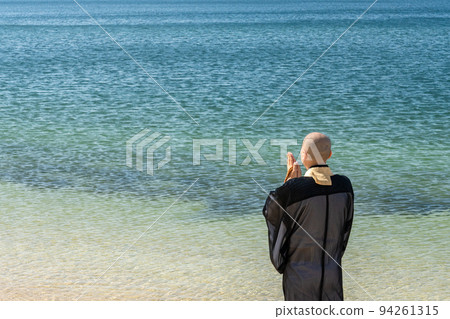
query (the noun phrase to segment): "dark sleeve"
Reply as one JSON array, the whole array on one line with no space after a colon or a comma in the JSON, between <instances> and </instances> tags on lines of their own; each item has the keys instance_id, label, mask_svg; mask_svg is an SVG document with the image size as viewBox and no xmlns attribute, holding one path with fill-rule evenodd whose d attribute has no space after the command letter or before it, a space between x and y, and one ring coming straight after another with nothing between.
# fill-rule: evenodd
<instances>
[{"instance_id":1,"label":"dark sleeve","mask_svg":"<svg viewBox=\"0 0 450 319\"><path fill-rule=\"evenodd\" d=\"M343 244L342 255L344 254L349 238L351 230L353 220L354 210L354 206L353 191L352 193L348 193L347 208L346 221L345 219L344 227Z\"/></svg>"},{"instance_id":2,"label":"dark sleeve","mask_svg":"<svg viewBox=\"0 0 450 319\"><path fill-rule=\"evenodd\" d=\"M268 229L269 245L269 252L272 263L279 273L283 273L286 263L286 256L288 248L288 240L287 235L289 226L289 222L286 220L287 216L285 210L288 197L288 188L284 185L274 191L270 192L263 209L263 214L266 220Z\"/></svg>"}]
</instances>

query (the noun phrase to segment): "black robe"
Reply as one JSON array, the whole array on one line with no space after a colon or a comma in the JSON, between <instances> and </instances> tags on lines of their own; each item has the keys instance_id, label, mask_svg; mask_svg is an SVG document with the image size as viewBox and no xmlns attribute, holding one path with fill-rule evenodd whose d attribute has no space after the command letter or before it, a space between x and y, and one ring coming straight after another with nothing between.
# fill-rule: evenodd
<instances>
[{"instance_id":1,"label":"black robe","mask_svg":"<svg viewBox=\"0 0 450 319\"><path fill-rule=\"evenodd\" d=\"M271 261L278 272L283 273L283 289L285 300L306 300L310 301L323 300L334 301L343 299L342 271L340 267L342 258L349 238L353 217L353 191L351 183L347 177L339 175L331 175L332 186L318 185L312 177L303 177L291 179L270 194L266 201L263 211L267 224L269 235L269 248Z\"/></svg>"}]
</instances>

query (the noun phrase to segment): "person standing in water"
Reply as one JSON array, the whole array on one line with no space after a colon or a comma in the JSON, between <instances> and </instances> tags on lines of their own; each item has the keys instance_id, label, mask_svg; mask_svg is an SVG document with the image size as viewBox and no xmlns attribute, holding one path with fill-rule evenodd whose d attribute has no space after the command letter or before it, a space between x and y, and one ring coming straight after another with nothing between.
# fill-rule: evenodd
<instances>
[{"instance_id":1,"label":"person standing in water","mask_svg":"<svg viewBox=\"0 0 450 319\"><path fill-rule=\"evenodd\" d=\"M315 301L319 300L336 301L344 299L343 292L341 260L346 248L349 239L354 213L354 196L351 182L347 177L340 175L333 175L326 162L332 155L330 138L323 134L314 132L307 135L304 139L301 150L301 160L307 171L302 178L301 170L292 153L288 153L287 167L288 171L283 185L271 192L266 201L263 212L268 227L270 259L277 271L283 275L283 289L285 300L301 301L302 300Z\"/></svg>"}]
</instances>

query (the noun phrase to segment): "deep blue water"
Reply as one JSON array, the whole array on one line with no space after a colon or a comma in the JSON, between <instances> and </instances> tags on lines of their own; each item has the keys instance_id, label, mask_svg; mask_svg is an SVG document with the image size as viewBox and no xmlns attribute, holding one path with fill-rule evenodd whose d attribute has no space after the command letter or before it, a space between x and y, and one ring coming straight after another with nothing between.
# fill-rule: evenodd
<instances>
[{"instance_id":1,"label":"deep blue water","mask_svg":"<svg viewBox=\"0 0 450 319\"><path fill-rule=\"evenodd\" d=\"M447 177L449 171L450 69L449 57L450 5L449 1L379 1L272 107L256 123L251 125L353 21L370 5L370 1L78 1L154 79L178 101L198 125L72 1L0 1L0 180L42 188L71 188L88 192L128 194L145 198L173 196L180 194L198 177L189 198L208 202L203 215L232 213L240 215L259 211L266 195L252 180L251 176L268 190L279 186L286 170L279 163L279 148L270 145L270 139L296 139L300 142L311 131L325 132L333 139L333 156L329 163L334 172L349 176L354 185L358 214L425 213L448 211L450 184ZM152 176L125 166L125 142L145 127L171 137L172 160ZM224 161L202 161L200 166L193 166L192 139L223 139ZM254 159L247 165L240 165L248 154L241 139L248 139L255 145L259 139L267 139L259 151L267 165L258 165ZM236 139L237 165L229 166L229 139ZM299 146L288 149L298 155ZM207 146L205 154L215 151Z\"/></svg>"}]
</instances>

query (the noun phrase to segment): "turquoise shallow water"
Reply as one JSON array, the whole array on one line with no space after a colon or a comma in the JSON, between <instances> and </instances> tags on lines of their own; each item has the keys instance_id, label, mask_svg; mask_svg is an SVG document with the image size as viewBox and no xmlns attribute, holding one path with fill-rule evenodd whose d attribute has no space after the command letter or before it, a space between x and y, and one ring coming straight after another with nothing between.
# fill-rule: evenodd
<instances>
[{"instance_id":1,"label":"turquoise shallow water","mask_svg":"<svg viewBox=\"0 0 450 319\"><path fill-rule=\"evenodd\" d=\"M0 292L1 299L52 300L73 300L83 295L82 299L115 300L282 300L281 278L271 265L267 255L267 236L264 223L257 211L240 216L223 216L219 218L205 218L203 211L208 208L208 200L198 201L187 198L176 204L120 259L99 279L101 275L175 199L168 197L158 200L130 196L102 195L70 190L38 190L10 184L1 184L2 218L0 222L1 235L0 248L5 257L1 259ZM448 235L449 211L424 215L361 215L356 217L348 249L343 261L343 266L353 279L344 275L345 297L350 300L446 300L448 295Z\"/></svg>"},{"instance_id":2,"label":"turquoise shallow water","mask_svg":"<svg viewBox=\"0 0 450 319\"><path fill-rule=\"evenodd\" d=\"M448 219L450 202L449 163L449 58L450 5L444 1L397 1L379 2L253 126L252 122L369 6L371 1L333 2L329 1L219 2L87 1L80 2L110 33L200 124L196 125L122 50L71 1L9 1L0 3L0 210L1 264L1 299L75 299L198 177L196 184L113 268L86 293L86 297L106 299L281 299L280 281L268 262L264 224L260 212L266 194L251 180L252 176L267 190L277 187L284 176L278 147L271 146L270 139L300 139L311 130L329 134L333 141L332 171L350 176L356 193L356 224L346 261L350 273L378 299L444 299L448 294ZM171 137L171 161L151 176L126 166L125 142L145 127ZM192 140L215 138L224 140L223 161L201 161L201 165L193 166ZM242 139L255 143L266 138L259 152L267 165L258 165L253 157L249 165L240 165L248 155ZM365 299L359 287L347 277L345 294L351 299ZM236 140L237 165L229 166L229 140ZM288 149L297 155L299 146ZM155 155L161 159L164 148ZM215 150L206 146L205 154Z\"/></svg>"}]
</instances>

